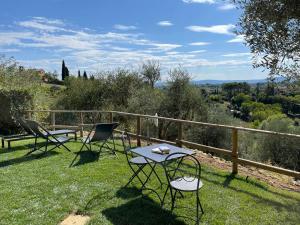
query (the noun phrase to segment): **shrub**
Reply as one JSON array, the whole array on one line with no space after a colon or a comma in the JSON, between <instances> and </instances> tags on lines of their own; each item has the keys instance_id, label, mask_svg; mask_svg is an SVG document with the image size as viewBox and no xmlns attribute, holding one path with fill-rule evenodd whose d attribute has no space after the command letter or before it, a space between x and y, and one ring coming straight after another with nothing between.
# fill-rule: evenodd
<instances>
[{"instance_id":1,"label":"shrub","mask_svg":"<svg viewBox=\"0 0 300 225\"><path fill-rule=\"evenodd\" d=\"M278 104L264 104L264 103L248 101L249 102L246 102L242 103L241 107L241 111L245 117L249 116L251 117L251 121L256 121L254 120L262 121L275 114L282 114L282 109L280 105Z\"/></svg>"},{"instance_id":2,"label":"shrub","mask_svg":"<svg viewBox=\"0 0 300 225\"><path fill-rule=\"evenodd\" d=\"M300 167L300 142L299 138L294 138L283 136L274 136L267 138L261 136L259 137L257 147L255 153L255 157L259 160L265 161L269 161L273 164L285 167L286 168L297 170L299 171ZM270 117L266 120L261 123L260 129L286 133L300 134L300 127L294 126L294 121L288 118L284 115L275 115Z\"/></svg>"},{"instance_id":3,"label":"shrub","mask_svg":"<svg viewBox=\"0 0 300 225\"><path fill-rule=\"evenodd\" d=\"M3 107L0 107L0 115L1 113L0 122L0 134L4 135L16 133L19 129L20 128L16 125L14 117L15 118L24 115L26 110L30 109L32 105L32 100L31 96L28 91L24 91L10 90L12 91L1 90L0 93L0 105Z\"/></svg>"}]
</instances>

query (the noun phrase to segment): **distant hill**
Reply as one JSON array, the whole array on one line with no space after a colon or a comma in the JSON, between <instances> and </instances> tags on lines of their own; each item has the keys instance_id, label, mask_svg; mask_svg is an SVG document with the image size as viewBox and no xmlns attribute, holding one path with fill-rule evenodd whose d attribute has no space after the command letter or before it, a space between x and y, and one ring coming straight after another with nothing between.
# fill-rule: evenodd
<instances>
[{"instance_id":1,"label":"distant hill","mask_svg":"<svg viewBox=\"0 0 300 225\"><path fill-rule=\"evenodd\" d=\"M192 83L197 85L212 84L217 85L226 83L239 82L246 82L250 84L262 83L266 83L268 81L265 79L256 79L252 80L193 80Z\"/></svg>"},{"instance_id":2,"label":"distant hill","mask_svg":"<svg viewBox=\"0 0 300 225\"><path fill-rule=\"evenodd\" d=\"M249 84L266 83L267 81L267 79L254 79L250 80L193 80L190 82L196 85L204 85L208 84L213 85L220 85L225 83L238 82L247 82ZM277 77L279 78L276 78L276 82L280 82L284 80L285 79L281 77ZM159 82L158 81L157 86L162 86L167 82Z\"/></svg>"}]
</instances>

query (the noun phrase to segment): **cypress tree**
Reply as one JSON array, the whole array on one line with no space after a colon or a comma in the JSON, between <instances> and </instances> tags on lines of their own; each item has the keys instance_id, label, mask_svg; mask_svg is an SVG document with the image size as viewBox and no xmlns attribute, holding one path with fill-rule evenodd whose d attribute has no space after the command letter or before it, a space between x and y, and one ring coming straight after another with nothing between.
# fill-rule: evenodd
<instances>
[{"instance_id":1,"label":"cypress tree","mask_svg":"<svg viewBox=\"0 0 300 225\"><path fill-rule=\"evenodd\" d=\"M83 76L84 79L88 79L86 71L84 71Z\"/></svg>"},{"instance_id":2,"label":"cypress tree","mask_svg":"<svg viewBox=\"0 0 300 225\"><path fill-rule=\"evenodd\" d=\"M78 78L81 78L81 74L79 69L78 72Z\"/></svg>"},{"instance_id":3,"label":"cypress tree","mask_svg":"<svg viewBox=\"0 0 300 225\"><path fill-rule=\"evenodd\" d=\"M69 72L68 67L65 67L65 78L68 77L69 77Z\"/></svg>"},{"instance_id":4,"label":"cypress tree","mask_svg":"<svg viewBox=\"0 0 300 225\"><path fill-rule=\"evenodd\" d=\"M62 75L62 80L65 80L65 73L66 69L65 71L66 66L65 68L65 63L63 59L62 64L62 70L61 77Z\"/></svg>"}]
</instances>

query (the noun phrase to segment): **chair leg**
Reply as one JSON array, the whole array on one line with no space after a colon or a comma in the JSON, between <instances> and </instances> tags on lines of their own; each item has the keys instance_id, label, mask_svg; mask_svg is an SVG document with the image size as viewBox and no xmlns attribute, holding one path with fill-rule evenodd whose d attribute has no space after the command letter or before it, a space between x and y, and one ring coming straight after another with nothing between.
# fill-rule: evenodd
<instances>
[{"instance_id":1,"label":"chair leg","mask_svg":"<svg viewBox=\"0 0 300 225\"><path fill-rule=\"evenodd\" d=\"M35 137L35 141L34 144L33 149L26 154L26 156L29 155L34 152L38 150L40 148L37 148L37 137Z\"/></svg>"},{"instance_id":2,"label":"chair leg","mask_svg":"<svg viewBox=\"0 0 300 225\"><path fill-rule=\"evenodd\" d=\"M199 223L199 204L198 193L197 191L196 200L196 224L198 225Z\"/></svg>"},{"instance_id":3,"label":"chair leg","mask_svg":"<svg viewBox=\"0 0 300 225\"><path fill-rule=\"evenodd\" d=\"M143 189L146 183L147 183L151 176L154 171L155 173L155 169L156 165L155 163L152 167L151 164L147 164L150 166L151 170L149 174L150 175L145 176L147 177L146 180L143 185L142 187Z\"/></svg>"},{"instance_id":4,"label":"chair leg","mask_svg":"<svg viewBox=\"0 0 300 225\"><path fill-rule=\"evenodd\" d=\"M171 187L170 188L171 197L172 203L171 210L172 212L175 206L176 196L177 191L175 189L175 192L173 196L173 191Z\"/></svg>"},{"instance_id":5,"label":"chair leg","mask_svg":"<svg viewBox=\"0 0 300 225\"><path fill-rule=\"evenodd\" d=\"M198 200L199 204L202 214L204 214L204 211L200 201L200 199L198 195Z\"/></svg>"},{"instance_id":6,"label":"chair leg","mask_svg":"<svg viewBox=\"0 0 300 225\"><path fill-rule=\"evenodd\" d=\"M117 157L116 151L115 142L113 134L112 137L114 149L113 147L113 152Z\"/></svg>"},{"instance_id":7,"label":"chair leg","mask_svg":"<svg viewBox=\"0 0 300 225\"><path fill-rule=\"evenodd\" d=\"M161 185L162 187L163 184L156 171L154 169L154 173Z\"/></svg>"},{"instance_id":8,"label":"chair leg","mask_svg":"<svg viewBox=\"0 0 300 225\"><path fill-rule=\"evenodd\" d=\"M161 207L163 207L165 198L170 187L169 185L168 185L163 197L161 204Z\"/></svg>"},{"instance_id":9,"label":"chair leg","mask_svg":"<svg viewBox=\"0 0 300 225\"><path fill-rule=\"evenodd\" d=\"M143 169L145 166L146 165L141 165L143 166L139 166L139 168L135 171L130 165L130 167L133 172L133 174L125 186L126 187L130 184L135 177L137 177L139 181L140 181L143 186L144 184L144 183L140 178L138 175Z\"/></svg>"},{"instance_id":10,"label":"chair leg","mask_svg":"<svg viewBox=\"0 0 300 225\"><path fill-rule=\"evenodd\" d=\"M45 154L47 152L48 144L48 138L46 141L45 152L44 150Z\"/></svg>"}]
</instances>

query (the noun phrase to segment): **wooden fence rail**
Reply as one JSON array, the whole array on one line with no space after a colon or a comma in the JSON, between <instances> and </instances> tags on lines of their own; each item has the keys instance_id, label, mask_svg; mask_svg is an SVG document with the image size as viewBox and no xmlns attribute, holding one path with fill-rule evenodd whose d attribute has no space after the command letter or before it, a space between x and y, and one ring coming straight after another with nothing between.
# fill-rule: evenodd
<instances>
[{"instance_id":1,"label":"wooden fence rail","mask_svg":"<svg viewBox=\"0 0 300 225\"><path fill-rule=\"evenodd\" d=\"M83 135L84 126L89 126L92 124L84 124L84 113L93 113L108 114L109 121L112 122L115 115L132 117L136 119L136 133L129 133L137 139L137 145L141 146L141 140L149 140L155 142L175 144L179 146L184 146L210 152L221 153L225 155L231 156L232 166L232 173L238 173L238 164L251 166L294 177L300 180L300 172L298 171L290 170L274 166L245 159L239 157L238 150L238 135L239 131L243 131L278 136L294 138L300 138L300 135L255 129L225 125L206 123L202 122L178 119L157 116L137 114L125 112L113 111L84 110L28 110L28 117L32 119L32 114L41 112L46 113L50 113L51 117L51 126L54 128L78 128L82 137ZM204 145L184 140L183 133L183 128L184 124L204 126L231 130L232 136L232 150L218 148ZM154 119L173 122L177 123L177 128L178 130L176 142L169 141L151 137L142 136L142 119ZM77 126L61 125L56 124L56 113L75 113L80 115L80 121ZM122 131L118 130L116 131L120 132Z\"/></svg>"}]
</instances>

